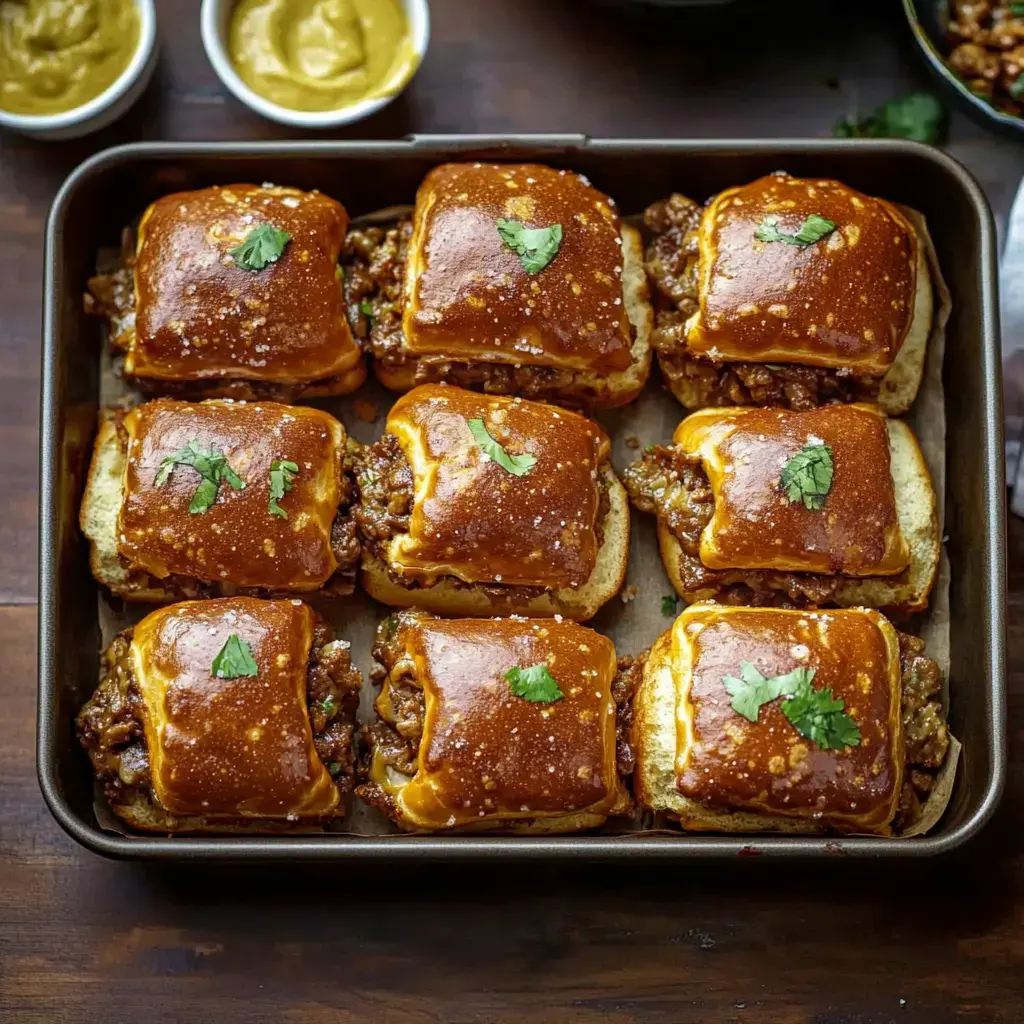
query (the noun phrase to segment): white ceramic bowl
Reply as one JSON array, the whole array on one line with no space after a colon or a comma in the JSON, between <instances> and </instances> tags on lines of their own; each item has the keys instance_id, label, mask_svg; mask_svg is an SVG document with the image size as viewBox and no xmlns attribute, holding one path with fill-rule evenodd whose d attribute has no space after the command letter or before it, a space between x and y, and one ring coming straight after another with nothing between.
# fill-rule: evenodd
<instances>
[{"instance_id":1,"label":"white ceramic bowl","mask_svg":"<svg viewBox=\"0 0 1024 1024\"><path fill-rule=\"evenodd\" d=\"M372 115L388 104L403 90L419 68L428 47L430 30L428 0L400 0L410 23L411 40L415 56L415 63L405 77L390 94L364 100L335 110L325 111L300 111L282 106L263 97L251 89L236 72L229 56L227 43L230 15L236 0L203 0L201 12L201 35L208 58L219 78L235 97L251 109L269 119L288 126L311 129L325 129L343 126Z\"/></svg>"},{"instance_id":2,"label":"white ceramic bowl","mask_svg":"<svg viewBox=\"0 0 1024 1024\"><path fill-rule=\"evenodd\" d=\"M135 0L140 15L140 30L138 46L130 62L119 78L97 97L80 106L59 114L37 115L16 114L0 109L0 127L41 139L60 140L80 137L105 127L124 114L142 94L150 79L157 60L157 38L154 0Z\"/></svg>"}]
</instances>

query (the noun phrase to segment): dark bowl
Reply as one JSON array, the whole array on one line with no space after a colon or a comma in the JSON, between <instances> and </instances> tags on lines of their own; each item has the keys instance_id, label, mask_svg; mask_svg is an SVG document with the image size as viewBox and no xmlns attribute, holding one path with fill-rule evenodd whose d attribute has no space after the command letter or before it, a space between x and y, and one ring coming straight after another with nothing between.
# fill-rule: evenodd
<instances>
[{"instance_id":1,"label":"dark bowl","mask_svg":"<svg viewBox=\"0 0 1024 1024\"><path fill-rule=\"evenodd\" d=\"M1007 136L1024 137L1024 118L1002 112L984 99L974 94L945 61L946 48L944 27L948 8L947 0L903 0L903 8L917 44L933 76L945 96L957 107L977 121Z\"/></svg>"}]
</instances>

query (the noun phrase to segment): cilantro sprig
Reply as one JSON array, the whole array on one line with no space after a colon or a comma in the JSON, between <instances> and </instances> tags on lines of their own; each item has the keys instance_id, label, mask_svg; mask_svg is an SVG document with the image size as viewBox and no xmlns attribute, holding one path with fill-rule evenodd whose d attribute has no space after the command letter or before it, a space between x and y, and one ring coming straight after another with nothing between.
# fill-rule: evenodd
<instances>
[{"instance_id":1,"label":"cilantro sprig","mask_svg":"<svg viewBox=\"0 0 1024 1024\"><path fill-rule=\"evenodd\" d=\"M544 662L528 667L515 666L506 672L503 678L509 682L510 690L514 695L535 703L552 703L564 698L564 694Z\"/></svg>"},{"instance_id":2,"label":"cilantro sprig","mask_svg":"<svg viewBox=\"0 0 1024 1024\"><path fill-rule=\"evenodd\" d=\"M831 234L837 226L833 221L815 214L810 214L805 219L796 233L783 232L778 227L779 218L774 215L766 215L754 231L756 240L768 243L779 242L802 247L810 246Z\"/></svg>"},{"instance_id":3,"label":"cilantro sprig","mask_svg":"<svg viewBox=\"0 0 1024 1024\"><path fill-rule=\"evenodd\" d=\"M269 264L275 262L280 258L292 236L289 232L279 229L268 223L263 223L250 232L242 242L228 251L236 266L254 272L262 270Z\"/></svg>"},{"instance_id":4,"label":"cilantro sprig","mask_svg":"<svg viewBox=\"0 0 1024 1024\"><path fill-rule=\"evenodd\" d=\"M200 514L206 512L216 501L221 481L225 479L234 490L242 490L247 485L231 468L225 455L212 446L205 449L197 439L193 439L181 450L163 459L154 481L156 487L164 487L177 465L194 469L201 476L201 481L193 495L189 507L190 514Z\"/></svg>"},{"instance_id":5,"label":"cilantro sprig","mask_svg":"<svg viewBox=\"0 0 1024 1024\"><path fill-rule=\"evenodd\" d=\"M946 112L941 102L931 94L922 92L913 92L889 101L877 109L869 116L861 120L845 119L834 126L833 133L838 137L903 138L933 144L939 144L945 135L946 123Z\"/></svg>"},{"instance_id":6,"label":"cilantro sprig","mask_svg":"<svg viewBox=\"0 0 1024 1024\"><path fill-rule=\"evenodd\" d=\"M779 481L789 503L802 502L805 508L816 511L822 508L832 485L834 474L833 454L830 446L820 442L809 442L783 466Z\"/></svg>"},{"instance_id":7,"label":"cilantro sprig","mask_svg":"<svg viewBox=\"0 0 1024 1024\"><path fill-rule=\"evenodd\" d=\"M467 419L467 425L475 440L484 453L493 461L503 469L516 476L521 477L530 472L536 464L537 460L534 455L527 453L516 455L511 455L507 453L500 443L489 434L482 419Z\"/></svg>"},{"instance_id":8,"label":"cilantro sprig","mask_svg":"<svg viewBox=\"0 0 1024 1024\"><path fill-rule=\"evenodd\" d=\"M761 707L783 697L780 710L798 733L822 749L840 749L861 744L861 735L857 724L845 710L845 701L835 697L830 688L816 690L811 685L817 670L801 666L781 676L765 677L751 662L741 662L741 677L723 676L723 684L732 698L731 707L750 722L757 723Z\"/></svg>"},{"instance_id":9,"label":"cilantro sprig","mask_svg":"<svg viewBox=\"0 0 1024 1024\"><path fill-rule=\"evenodd\" d=\"M213 660L211 667L211 675L217 678L231 679L241 677L250 677L258 675L258 667L254 659L249 645L236 634L231 634L219 652Z\"/></svg>"},{"instance_id":10,"label":"cilantro sprig","mask_svg":"<svg viewBox=\"0 0 1024 1024\"><path fill-rule=\"evenodd\" d=\"M797 689L790 699L783 702L781 711L799 733L822 749L840 749L861 744L861 735L856 723L845 711L844 701L835 697L829 688L818 690L813 689L808 679L807 684Z\"/></svg>"},{"instance_id":11,"label":"cilantro sprig","mask_svg":"<svg viewBox=\"0 0 1024 1024\"><path fill-rule=\"evenodd\" d=\"M269 473L269 494L268 509L271 514L280 518L288 518L288 512L277 503L294 487L294 479L300 469L294 461L280 459L276 459L272 461Z\"/></svg>"},{"instance_id":12,"label":"cilantro sprig","mask_svg":"<svg viewBox=\"0 0 1024 1024\"><path fill-rule=\"evenodd\" d=\"M557 223L541 228L527 228L519 221L500 218L496 222L497 231L504 244L519 255L521 264L528 274L537 274L547 266L558 253L563 237L562 226Z\"/></svg>"}]
</instances>

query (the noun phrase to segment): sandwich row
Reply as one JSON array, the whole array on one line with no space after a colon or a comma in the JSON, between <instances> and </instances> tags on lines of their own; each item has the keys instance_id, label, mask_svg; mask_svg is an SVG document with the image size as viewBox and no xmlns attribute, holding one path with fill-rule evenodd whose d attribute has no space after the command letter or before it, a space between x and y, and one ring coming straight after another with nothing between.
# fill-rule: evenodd
<instances>
[{"instance_id":1,"label":"sandwich row","mask_svg":"<svg viewBox=\"0 0 1024 1024\"><path fill-rule=\"evenodd\" d=\"M148 395L292 400L354 391L365 379L364 353L385 386L400 391L442 381L489 393L512 394L592 409L632 402L648 379L653 348L673 392L687 408L744 404L806 408L833 402L876 401L891 415L906 411L917 393L933 317L933 291L923 222L884 199L869 197L839 182L774 175L718 193L704 206L676 194L647 208L643 231L621 219L614 202L578 174L544 166L469 163L440 165L425 176L409 213L396 208L352 226L344 206L319 192L241 184L167 195L147 207L116 268L89 281L86 308L104 317L128 382Z\"/></svg>"},{"instance_id":2,"label":"sandwich row","mask_svg":"<svg viewBox=\"0 0 1024 1024\"><path fill-rule=\"evenodd\" d=\"M273 832L344 825L352 793L406 831L570 832L610 825L623 831L674 822L690 830L899 833L917 822L950 745L940 701L941 675L920 640L901 634L875 610L807 611L694 604L641 657L617 659L611 640L570 620L510 618L446 620L417 611L393 615L379 625L375 646L376 718L359 729L356 714L362 682L344 642L302 601L238 597L177 604L153 612L110 644L100 685L78 716L77 730L111 810L130 828L153 832Z\"/></svg>"},{"instance_id":3,"label":"sandwich row","mask_svg":"<svg viewBox=\"0 0 1024 1024\"><path fill-rule=\"evenodd\" d=\"M629 500L657 517L661 551L669 579L686 602L710 599L736 604L871 606L908 612L924 609L938 568L940 546L933 489L916 440L907 425L865 402L802 410L745 408L705 409L682 420L670 444L650 446L619 480L611 464L609 438L597 424L560 406L425 384L399 399L388 415L384 435L370 446L352 441L336 418L315 408L217 399L194 404L164 398L108 414L99 432L80 514L95 577L114 594L135 601L161 602L219 595L284 596L319 592L329 597L352 592L357 576L366 592L386 605L453 615L562 615L584 622L621 590L629 554Z\"/></svg>"}]
</instances>

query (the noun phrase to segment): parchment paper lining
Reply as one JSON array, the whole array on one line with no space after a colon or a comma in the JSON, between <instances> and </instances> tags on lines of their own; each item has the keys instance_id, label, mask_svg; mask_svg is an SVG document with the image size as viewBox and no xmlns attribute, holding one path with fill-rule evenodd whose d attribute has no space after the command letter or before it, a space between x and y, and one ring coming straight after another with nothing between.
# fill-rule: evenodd
<instances>
[{"instance_id":1,"label":"parchment paper lining","mask_svg":"<svg viewBox=\"0 0 1024 1024\"><path fill-rule=\"evenodd\" d=\"M675 596L662 566L653 517L632 511L630 563L621 597L610 601L588 625L611 638L619 655L641 654L672 622L661 613L662 596ZM940 527L942 532L945 500L945 409L942 376L945 334L951 302L924 217L913 209L901 207L925 241L935 298L935 313L920 391L906 419L915 432L935 487ZM613 462L618 473L636 459L645 445L665 442L686 413L660 380L656 363L649 383L642 396L628 406L595 416L613 440ZM368 683L374 630L389 611L360 591L350 597L329 601L309 600L334 627L338 637L351 642L353 662L362 672L365 680L358 713L359 722L373 721L373 688ZM386 413L398 396L380 386L371 376L366 385L352 396L311 402L341 418L352 437L369 444L382 434ZM949 565L944 545L939 572L928 609L910 628L927 642L927 654L938 662L944 678L943 706L949 708ZM949 751L918 823L896 839L907 839L928 832L942 817L952 793L961 744L952 736ZM349 817L335 828L289 830L289 834L313 833L334 835L389 836L396 842L408 837L378 812L354 799ZM153 606L112 603L101 591L98 598L102 642L105 647L118 632L142 619ZM627 840L658 836L697 835L638 818L611 822L595 834ZM108 355L101 356L100 407L134 403L138 399L116 373L116 361ZM139 838L138 834L126 832L96 787L94 809L99 827L129 838ZM355 219L352 224L386 223L412 210L410 206L395 206ZM100 253L99 269L115 267L119 252L110 250ZM374 408L376 416L369 424L365 418L367 409ZM639 216L626 219L642 229Z\"/></svg>"}]
</instances>

